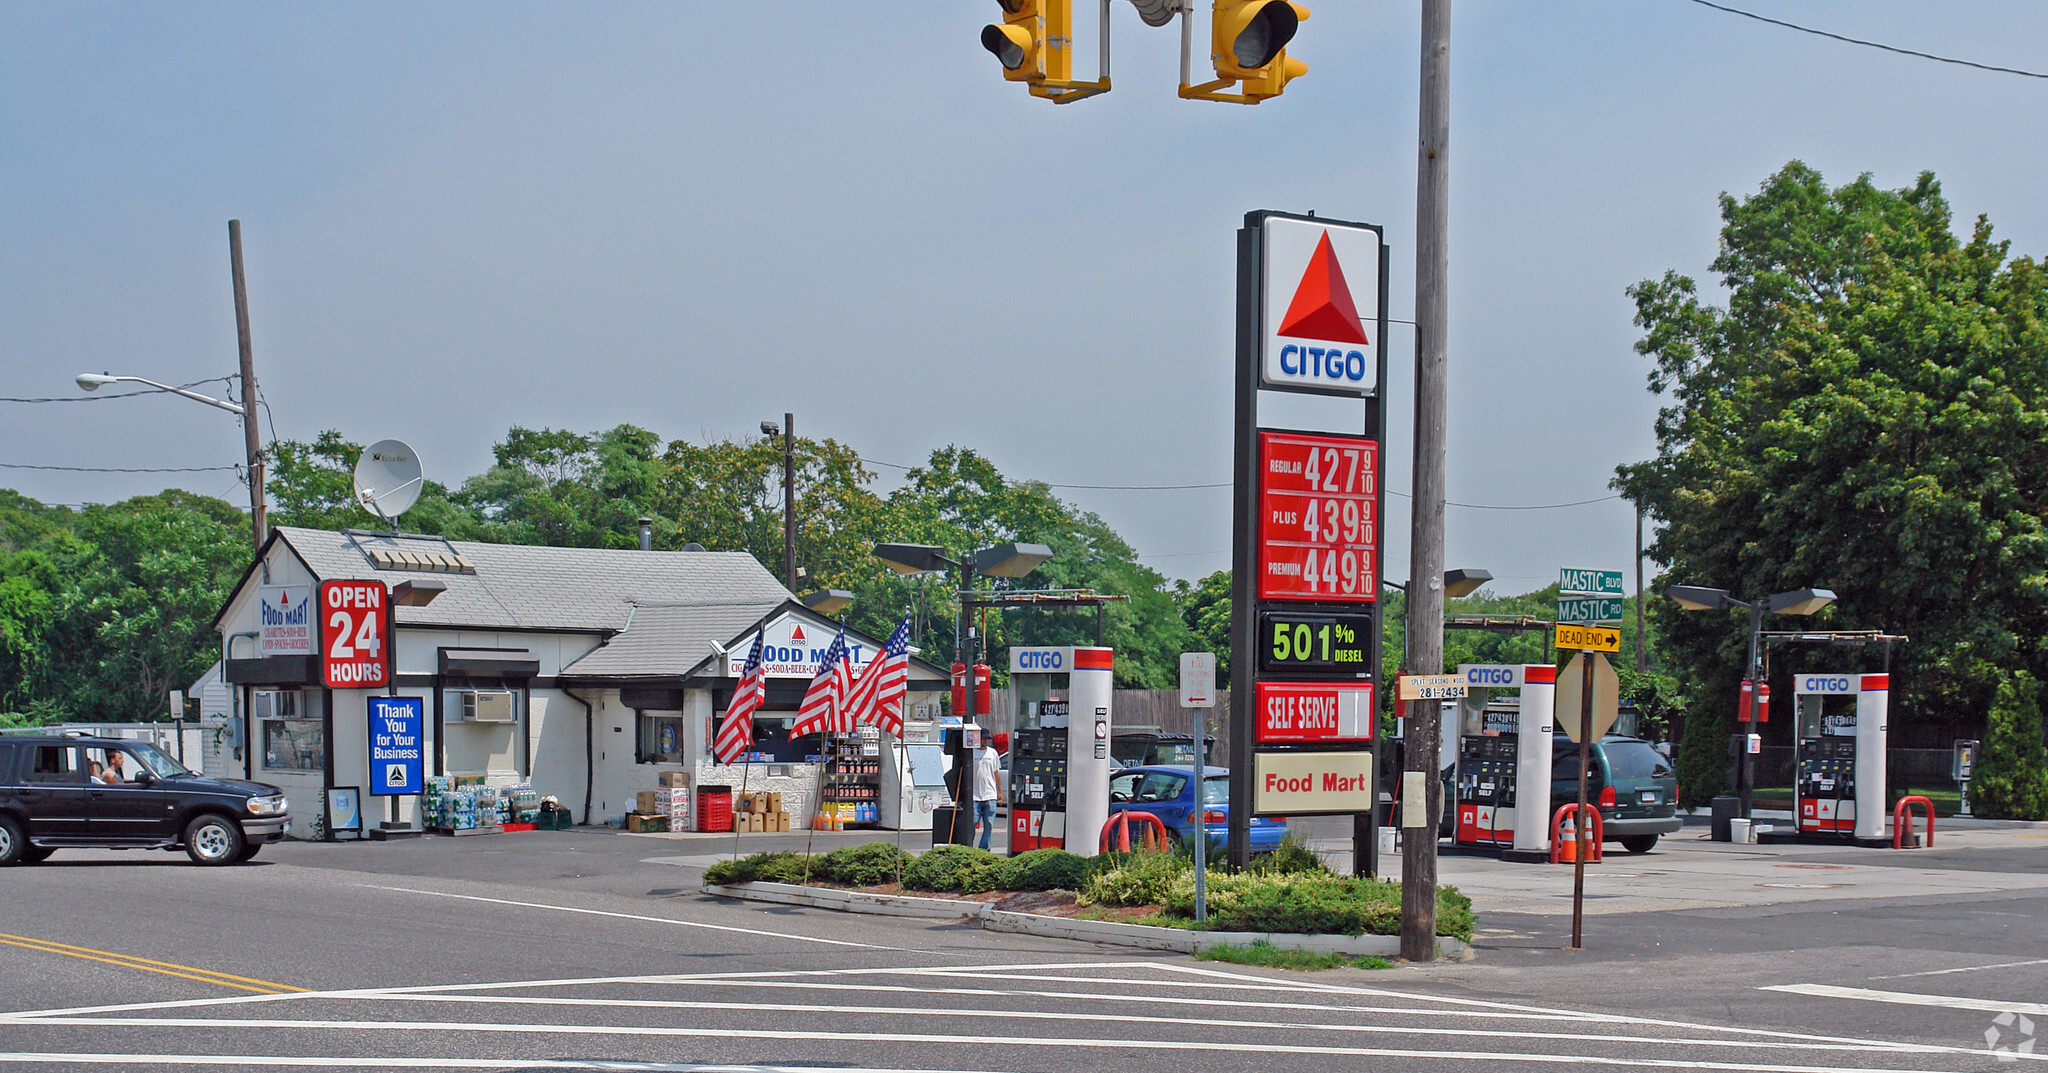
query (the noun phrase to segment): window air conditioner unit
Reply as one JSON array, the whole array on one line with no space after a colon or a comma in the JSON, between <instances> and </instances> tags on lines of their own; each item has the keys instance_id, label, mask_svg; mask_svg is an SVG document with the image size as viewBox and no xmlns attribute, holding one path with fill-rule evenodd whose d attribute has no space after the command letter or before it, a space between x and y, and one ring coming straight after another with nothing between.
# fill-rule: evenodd
<instances>
[{"instance_id":1,"label":"window air conditioner unit","mask_svg":"<svg viewBox=\"0 0 2048 1073\"><path fill-rule=\"evenodd\" d=\"M464 722L495 723L510 723L515 721L513 692L507 690L480 690L463 693L463 717Z\"/></svg>"}]
</instances>

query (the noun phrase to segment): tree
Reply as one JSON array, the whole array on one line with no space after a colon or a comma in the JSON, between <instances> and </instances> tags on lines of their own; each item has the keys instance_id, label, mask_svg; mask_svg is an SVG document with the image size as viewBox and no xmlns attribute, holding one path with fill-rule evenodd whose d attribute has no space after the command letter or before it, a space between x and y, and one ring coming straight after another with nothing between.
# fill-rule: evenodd
<instances>
[{"instance_id":1,"label":"tree","mask_svg":"<svg viewBox=\"0 0 2048 1073\"><path fill-rule=\"evenodd\" d=\"M1745 199L1723 195L1720 254L1711 265L1729 292L1725 309L1703 303L1693 279L1674 273L1630 287L1643 337L1635 348L1654 362L1649 386L1670 401L1656 419L1657 457L1619 468L1616 485L1661 525L1648 554L1667 567L1661 580L1728 588L1744 599L1810 585L1834 589L1841 599L1814 624L1909 634L1893 665L1895 742L1942 745L1973 728L2003 666L2048 673L2048 442L2048 282L2034 259L2012 258L1981 216L1965 242L1952 233L1950 209L1931 173L1901 191L1879 190L1867 176L1831 190L1818 173L1795 160ZM1661 655L1688 697L1681 773L1690 799L1718 779L1747 640L1738 615L1691 614L1658 600L1651 625L1663 634Z\"/></svg>"},{"instance_id":2,"label":"tree","mask_svg":"<svg viewBox=\"0 0 2048 1073\"><path fill-rule=\"evenodd\" d=\"M1230 631L1232 620L1232 571L1218 570L1191 586L1184 580L1175 581L1175 598L1193 650L1214 652L1216 656L1216 676L1218 689L1231 688L1232 649Z\"/></svg>"},{"instance_id":3,"label":"tree","mask_svg":"<svg viewBox=\"0 0 2048 1073\"><path fill-rule=\"evenodd\" d=\"M273 505L269 516L273 525L322 529L382 527L383 523L357 500L354 493L353 472L364 446L344 439L338 431L327 430L310 443L288 440L272 442L269 452L273 460L266 486ZM403 529L414 532L446 534L459 527L468 528L473 519L467 511L450 502L447 487L425 479L418 502L404 514Z\"/></svg>"},{"instance_id":4,"label":"tree","mask_svg":"<svg viewBox=\"0 0 2048 1073\"><path fill-rule=\"evenodd\" d=\"M2048 819L2048 750L2044 745L2039 683L2023 671L2004 677L1998 684L1988 722L1988 729L1971 784L1972 811L1978 816L2030 820Z\"/></svg>"}]
</instances>

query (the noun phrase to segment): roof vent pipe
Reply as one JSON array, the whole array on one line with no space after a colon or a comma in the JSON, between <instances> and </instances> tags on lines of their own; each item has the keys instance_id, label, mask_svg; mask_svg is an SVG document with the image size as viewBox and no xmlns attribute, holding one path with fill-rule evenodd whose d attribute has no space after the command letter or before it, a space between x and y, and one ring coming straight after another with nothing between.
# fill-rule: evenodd
<instances>
[{"instance_id":1,"label":"roof vent pipe","mask_svg":"<svg viewBox=\"0 0 2048 1073\"><path fill-rule=\"evenodd\" d=\"M639 547L642 552L653 550L652 519L648 517L642 517L638 519L639 525Z\"/></svg>"}]
</instances>

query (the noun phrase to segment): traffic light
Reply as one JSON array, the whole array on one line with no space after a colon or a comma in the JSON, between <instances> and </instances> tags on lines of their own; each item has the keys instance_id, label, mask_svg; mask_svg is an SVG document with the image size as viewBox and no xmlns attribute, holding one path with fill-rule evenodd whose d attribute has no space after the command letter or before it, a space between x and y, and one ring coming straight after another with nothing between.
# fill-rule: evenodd
<instances>
[{"instance_id":1,"label":"traffic light","mask_svg":"<svg viewBox=\"0 0 2048 1073\"><path fill-rule=\"evenodd\" d=\"M1306 7L1288 0L1215 0L1212 16L1212 62L1219 82L1240 82L1243 102L1255 103L1281 94L1289 81L1306 73L1307 65L1286 55L1286 47L1296 34L1300 22L1311 15Z\"/></svg>"},{"instance_id":2,"label":"traffic light","mask_svg":"<svg viewBox=\"0 0 2048 1073\"><path fill-rule=\"evenodd\" d=\"M985 26L981 36L982 46L1001 62L1005 80L1034 83L1065 82L1071 78L1072 37L1071 24L1071 0L997 0L1003 11L1003 22Z\"/></svg>"}]
</instances>

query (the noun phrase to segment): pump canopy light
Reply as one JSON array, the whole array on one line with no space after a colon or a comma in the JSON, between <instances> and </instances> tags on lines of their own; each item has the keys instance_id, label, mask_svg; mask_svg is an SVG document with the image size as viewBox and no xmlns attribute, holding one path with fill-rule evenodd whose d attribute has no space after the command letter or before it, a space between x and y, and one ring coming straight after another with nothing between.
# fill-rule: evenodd
<instances>
[{"instance_id":1,"label":"pump canopy light","mask_svg":"<svg viewBox=\"0 0 2048 1073\"><path fill-rule=\"evenodd\" d=\"M1025 576L1054 556L1048 545L1028 543L1007 543L976 551L970 556L975 574L1013 579ZM963 564L948 556L942 547L932 545L877 543L872 553L900 573L923 573L959 567Z\"/></svg>"}]
</instances>

